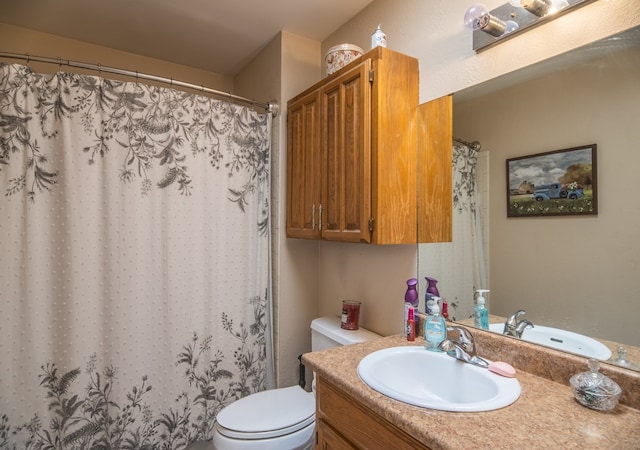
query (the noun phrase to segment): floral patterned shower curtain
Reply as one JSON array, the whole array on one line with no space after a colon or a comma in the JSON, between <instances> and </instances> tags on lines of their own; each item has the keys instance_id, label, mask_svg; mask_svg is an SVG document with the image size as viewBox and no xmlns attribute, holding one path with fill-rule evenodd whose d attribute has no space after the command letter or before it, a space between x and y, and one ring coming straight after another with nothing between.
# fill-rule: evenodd
<instances>
[{"instance_id":1,"label":"floral patterned shower curtain","mask_svg":"<svg viewBox=\"0 0 640 450\"><path fill-rule=\"evenodd\" d=\"M0 185L1 189L0 352L0 449L176 449L211 437L215 416L222 407L244 396L271 386L269 227L269 186L270 116L244 107L181 91L70 73L39 74L20 64L0 64Z\"/></svg>"},{"instance_id":2,"label":"floral patterned shower curtain","mask_svg":"<svg viewBox=\"0 0 640 450\"><path fill-rule=\"evenodd\" d=\"M488 169L488 151L482 151L457 142L453 142L453 239L451 243L420 244L418 265L420 280L426 287L425 275L438 279L439 292L449 305L449 316L460 320L472 317L474 305L474 290L479 289L488 289Z\"/></svg>"}]
</instances>

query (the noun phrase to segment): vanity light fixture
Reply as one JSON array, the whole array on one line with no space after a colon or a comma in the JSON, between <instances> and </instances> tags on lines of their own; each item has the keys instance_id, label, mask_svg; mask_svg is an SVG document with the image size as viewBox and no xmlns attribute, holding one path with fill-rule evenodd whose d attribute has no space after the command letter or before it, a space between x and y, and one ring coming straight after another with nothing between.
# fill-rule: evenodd
<instances>
[{"instance_id":1,"label":"vanity light fixture","mask_svg":"<svg viewBox=\"0 0 640 450\"><path fill-rule=\"evenodd\" d=\"M538 17L543 17L550 14L553 14L570 5L567 0L510 0L510 4L515 7L521 7Z\"/></svg>"},{"instance_id":2,"label":"vanity light fixture","mask_svg":"<svg viewBox=\"0 0 640 450\"><path fill-rule=\"evenodd\" d=\"M465 26L474 30L480 30L483 32L495 37L499 37L512 31L518 28L517 22L510 20L504 21L496 17L489 12L485 5L481 4L472 4L467 10L464 17Z\"/></svg>"},{"instance_id":3,"label":"vanity light fixture","mask_svg":"<svg viewBox=\"0 0 640 450\"><path fill-rule=\"evenodd\" d=\"M483 4L473 4L467 10L464 16L464 25L473 30L473 50L479 51L507 38L566 13L574 8L596 0L509 0L510 2L490 11Z\"/></svg>"}]
</instances>

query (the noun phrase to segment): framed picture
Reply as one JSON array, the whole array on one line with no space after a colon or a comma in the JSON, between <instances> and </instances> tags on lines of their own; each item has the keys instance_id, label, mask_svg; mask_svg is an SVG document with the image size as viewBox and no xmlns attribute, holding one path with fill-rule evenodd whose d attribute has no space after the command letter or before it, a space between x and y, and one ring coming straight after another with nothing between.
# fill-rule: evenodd
<instances>
[{"instance_id":1,"label":"framed picture","mask_svg":"<svg viewBox=\"0 0 640 450\"><path fill-rule=\"evenodd\" d=\"M596 144L582 146L509 159L506 160L507 183L507 217L578 215L597 215L597 183Z\"/></svg>"}]
</instances>

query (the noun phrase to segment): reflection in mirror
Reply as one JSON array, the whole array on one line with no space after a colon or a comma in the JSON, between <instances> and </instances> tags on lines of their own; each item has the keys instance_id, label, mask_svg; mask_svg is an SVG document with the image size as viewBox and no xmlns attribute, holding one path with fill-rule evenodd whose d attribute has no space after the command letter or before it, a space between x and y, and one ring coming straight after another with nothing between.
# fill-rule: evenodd
<instances>
[{"instance_id":1,"label":"reflection in mirror","mask_svg":"<svg viewBox=\"0 0 640 450\"><path fill-rule=\"evenodd\" d=\"M473 311L475 289L491 289L486 297L492 323L502 323L517 310L523 309L534 326L549 327L596 339L612 351L609 363L623 357L623 365L640 367L640 311L638 274L640 267L640 207L635 198L640 136L637 106L640 102L640 29L633 29L454 94L453 136L468 141L479 141L482 147L472 171L467 157L463 158L462 175L454 175L454 242L444 244L420 244L418 266L421 293L426 287L425 276L436 277L441 295L448 301L451 317L467 322ZM506 159L583 145L598 144L599 209L595 216L508 217L504 200L507 190ZM463 214L475 200L475 213L468 219ZM474 197L462 196L470 186L474 188ZM459 229L464 226L473 228L461 234ZM471 172L477 172L474 180L468 180ZM455 205L456 194L461 204Z\"/></svg>"}]
</instances>

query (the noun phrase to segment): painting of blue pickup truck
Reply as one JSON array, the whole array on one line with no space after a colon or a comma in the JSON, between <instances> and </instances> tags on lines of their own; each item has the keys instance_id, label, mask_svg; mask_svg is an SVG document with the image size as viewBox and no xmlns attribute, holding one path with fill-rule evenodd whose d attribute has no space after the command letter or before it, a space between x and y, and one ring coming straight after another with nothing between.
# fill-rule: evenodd
<instances>
[{"instance_id":1,"label":"painting of blue pickup truck","mask_svg":"<svg viewBox=\"0 0 640 450\"><path fill-rule=\"evenodd\" d=\"M553 184L536 186L534 188L533 198L537 201L566 198L573 200L580 198L584 196L584 188L576 182L566 184L554 183Z\"/></svg>"},{"instance_id":2,"label":"painting of blue pickup truck","mask_svg":"<svg viewBox=\"0 0 640 450\"><path fill-rule=\"evenodd\" d=\"M577 147L514 158L507 160L507 215L511 217L597 214L596 167L596 143L587 146Z\"/></svg>"}]
</instances>

